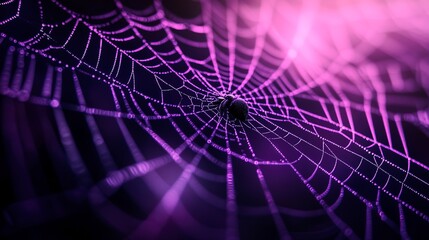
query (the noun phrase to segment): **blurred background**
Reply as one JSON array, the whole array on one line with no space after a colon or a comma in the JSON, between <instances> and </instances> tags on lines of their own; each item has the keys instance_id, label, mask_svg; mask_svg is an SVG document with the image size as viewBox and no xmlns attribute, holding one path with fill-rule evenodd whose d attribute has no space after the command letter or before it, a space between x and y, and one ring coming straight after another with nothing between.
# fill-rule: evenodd
<instances>
[{"instance_id":1,"label":"blurred background","mask_svg":"<svg viewBox=\"0 0 429 240\"><path fill-rule=\"evenodd\" d=\"M252 0L214 1L131 1L5 0L0 3L0 173L1 199L0 235L2 239L426 239L429 217L429 160L427 155L429 121L429 2L413 0L315 1ZM235 121L221 115L213 102L229 93L246 101L249 107L249 121Z\"/></svg>"}]
</instances>

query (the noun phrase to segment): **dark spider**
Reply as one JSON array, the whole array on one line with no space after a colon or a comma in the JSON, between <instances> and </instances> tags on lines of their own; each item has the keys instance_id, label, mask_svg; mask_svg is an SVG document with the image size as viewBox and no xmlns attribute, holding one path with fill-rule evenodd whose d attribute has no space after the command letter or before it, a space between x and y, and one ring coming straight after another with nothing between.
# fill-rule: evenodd
<instances>
[{"instance_id":1,"label":"dark spider","mask_svg":"<svg viewBox=\"0 0 429 240\"><path fill-rule=\"evenodd\" d=\"M218 107L219 112L223 115L227 113L229 113L230 118L235 119L237 119L241 121L246 121L248 114L248 108L247 104L243 99L239 98L238 97L231 94L228 94L224 96L219 96L218 99L213 102L213 104L217 105Z\"/></svg>"}]
</instances>

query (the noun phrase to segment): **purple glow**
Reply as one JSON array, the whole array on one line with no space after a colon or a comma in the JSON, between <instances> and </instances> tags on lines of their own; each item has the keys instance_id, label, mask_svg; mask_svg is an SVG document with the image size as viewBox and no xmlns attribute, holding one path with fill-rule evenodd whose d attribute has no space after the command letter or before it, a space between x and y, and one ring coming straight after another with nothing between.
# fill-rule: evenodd
<instances>
[{"instance_id":1,"label":"purple glow","mask_svg":"<svg viewBox=\"0 0 429 240\"><path fill-rule=\"evenodd\" d=\"M46 0L36 1L9 0L0 2L0 122L2 142L0 174L3 192L1 236L7 238L27 238L35 236L45 239L64 237L114 239L130 238L195 239L331 239L335 238L366 239L417 238L425 235L429 220L429 163L426 149L429 143L429 4L422 1L393 0L333 1L230 0L173 3L161 0L148 3L133 1L78 1ZM247 120L238 120L222 112L233 109L219 101L230 95L248 107Z\"/></svg>"}]
</instances>

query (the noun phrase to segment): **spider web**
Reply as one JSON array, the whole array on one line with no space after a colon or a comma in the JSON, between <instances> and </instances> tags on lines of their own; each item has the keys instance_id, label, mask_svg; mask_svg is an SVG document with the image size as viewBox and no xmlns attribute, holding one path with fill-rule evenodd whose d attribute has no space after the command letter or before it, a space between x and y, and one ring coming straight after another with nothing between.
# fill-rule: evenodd
<instances>
[{"instance_id":1,"label":"spider web","mask_svg":"<svg viewBox=\"0 0 429 240\"><path fill-rule=\"evenodd\" d=\"M284 238L312 239L341 238L415 238L423 236L428 225L429 178L426 150L429 135L428 26L428 5L421 1L363 1L346 3L309 1L287 3L282 1L209 1L174 4L159 1L138 4L131 1L70 2L53 0L33 1L10 0L0 3L0 23L2 130L3 147L2 180L7 196L2 202L5 227L1 235L12 236L34 226L56 226L55 219L68 219L76 225L85 218L92 217L98 221L85 229L96 236L128 238ZM229 120L221 115L213 102L229 92L245 100L249 107L249 118L244 122ZM45 236L58 236L53 229L41 230ZM75 217L75 210L83 214Z\"/></svg>"}]
</instances>

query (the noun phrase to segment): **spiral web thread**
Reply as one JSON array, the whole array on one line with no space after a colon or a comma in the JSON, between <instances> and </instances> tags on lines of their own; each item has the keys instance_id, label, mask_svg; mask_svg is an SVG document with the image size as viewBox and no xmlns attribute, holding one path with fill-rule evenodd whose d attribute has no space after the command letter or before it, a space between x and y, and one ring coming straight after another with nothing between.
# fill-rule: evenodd
<instances>
[{"instance_id":1,"label":"spiral web thread","mask_svg":"<svg viewBox=\"0 0 429 240\"><path fill-rule=\"evenodd\" d=\"M143 179L159 200L144 219L124 231L131 236L146 234L157 236L172 218L186 234L198 236L205 231L236 238L240 236L241 216L270 216L278 235L283 238L297 237L298 233L289 227L288 217L306 219L323 216L331 223L324 229L332 228L348 238L372 238L374 226L383 225L403 238L410 238L408 221L428 222L429 178L427 156L413 156L410 150L415 143L409 129L418 129L427 140L429 123L428 98L429 92L427 47L429 30L425 25L429 8L423 1L406 4L400 0L388 4L368 1L346 5L332 3L337 8L313 1L291 4L275 1L262 1L255 5L244 2L229 1L225 4L203 0L199 16L187 19L176 16L157 1L144 9L136 10L119 1L107 5L112 9L96 15L78 13L55 0L37 2L37 20L26 19L23 1L12 0L1 3L0 7L10 10L0 18L2 62L0 94L22 101L51 108L58 137L58 147L62 149L68 165L81 183L93 186L90 195L96 205L99 194L106 199L128 182L136 178ZM216 227L192 216L193 208L187 208L184 196L188 187L203 201L225 212L223 227ZM247 122L230 121L221 116L212 102L226 93L233 93L246 101L250 108ZM250 166L258 183L252 187L265 198L261 206L243 204L237 191L241 186L237 181L237 173L243 165ZM109 144L109 135L99 125L99 118L114 120L132 163L121 167ZM97 159L87 160L66 114L71 111L83 117L90 138L87 142L96 150ZM305 188L318 208L287 207L287 201L278 195L277 183L293 196L294 188ZM169 185L157 171L172 164L181 171ZM296 176L300 184L290 185L271 169L287 169ZM86 161L99 161L105 174L97 180L86 165ZM24 39L6 27L15 25L38 30ZM363 218L357 223L344 211L351 206ZM211 183L222 184L225 191L221 194L210 192ZM11 118L4 107L2 115L6 122L12 122ZM136 134L147 135L147 142L140 142ZM8 127L4 135L14 135L14 127ZM151 145L156 145L159 153L153 157ZM182 223L179 216L186 216L189 225ZM280 180L269 179L271 174ZM109 218L108 210L103 217Z\"/></svg>"}]
</instances>

